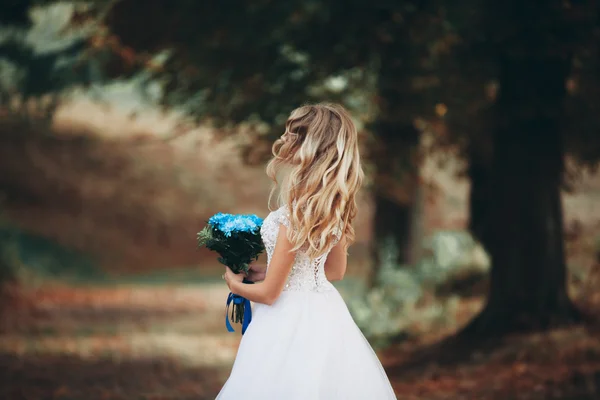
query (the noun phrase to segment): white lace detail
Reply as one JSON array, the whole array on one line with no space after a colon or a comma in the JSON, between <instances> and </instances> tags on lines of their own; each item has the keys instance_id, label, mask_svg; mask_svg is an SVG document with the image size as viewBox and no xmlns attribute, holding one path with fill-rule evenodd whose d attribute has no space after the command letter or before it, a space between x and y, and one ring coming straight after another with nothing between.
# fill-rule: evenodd
<instances>
[{"instance_id":1,"label":"white lace detail","mask_svg":"<svg viewBox=\"0 0 600 400\"><path fill-rule=\"evenodd\" d=\"M329 252L313 260L308 257L304 251L300 250L296 253L296 257L284 289L284 291L297 291L320 292L328 291L333 289L333 285L327 280L324 269L325 262ZM275 211L271 212L265 219L261 228L261 235L267 252L268 266L270 263L276 244L280 223L290 229L289 211L288 208L284 206Z\"/></svg>"}]
</instances>

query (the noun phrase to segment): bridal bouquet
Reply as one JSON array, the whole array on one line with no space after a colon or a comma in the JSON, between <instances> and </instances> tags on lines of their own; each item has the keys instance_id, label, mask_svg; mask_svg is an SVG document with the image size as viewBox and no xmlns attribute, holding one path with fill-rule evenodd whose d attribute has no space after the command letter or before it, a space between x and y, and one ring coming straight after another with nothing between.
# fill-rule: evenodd
<instances>
[{"instance_id":1,"label":"bridal bouquet","mask_svg":"<svg viewBox=\"0 0 600 400\"><path fill-rule=\"evenodd\" d=\"M255 215L237 215L217 213L208 220L208 225L197 234L198 247L204 246L210 250L215 251L221 256L217 260L227 266L235 273L247 273L251 261L256 260L265 249L260 234L260 230L263 220ZM226 323L227 328L230 332L234 331L229 321L228 312L232 302L232 308L231 319L236 323L242 323L242 335L251 321L251 308L249 300L237 295L230 293L227 300ZM243 283L253 283L245 279Z\"/></svg>"}]
</instances>

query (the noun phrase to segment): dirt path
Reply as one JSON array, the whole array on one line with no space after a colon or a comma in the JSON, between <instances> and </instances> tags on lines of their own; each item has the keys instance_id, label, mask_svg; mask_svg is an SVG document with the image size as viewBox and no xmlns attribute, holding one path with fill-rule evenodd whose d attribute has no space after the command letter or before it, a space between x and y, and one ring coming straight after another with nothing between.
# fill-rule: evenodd
<instances>
[{"instance_id":1,"label":"dirt path","mask_svg":"<svg viewBox=\"0 0 600 400\"><path fill-rule=\"evenodd\" d=\"M223 307L227 292L220 282L213 285L159 287L145 286L125 286L102 288L45 287L13 301L0 324L0 399L60 399L64 400L125 399L213 399L226 378L236 353L240 335L227 333L223 323ZM491 348L477 351L470 345L462 349L450 347L430 347L440 336L431 335L393 347L380 354L399 399L438 400L484 399L493 400L590 400L600 398L600 340L597 331L580 327L543 335L531 335L509 338Z\"/></svg>"},{"instance_id":2,"label":"dirt path","mask_svg":"<svg viewBox=\"0 0 600 400\"><path fill-rule=\"evenodd\" d=\"M201 287L151 287L81 288L58 287L42 289L21 299L3 319L0 328L0 381L9 383L0 387L0 399L187 399L214 399L230 368L239 342L239 335L226 333L223 322L223 306L227 293L222 285L206 285Z\"/></svg>"}]
</instances>

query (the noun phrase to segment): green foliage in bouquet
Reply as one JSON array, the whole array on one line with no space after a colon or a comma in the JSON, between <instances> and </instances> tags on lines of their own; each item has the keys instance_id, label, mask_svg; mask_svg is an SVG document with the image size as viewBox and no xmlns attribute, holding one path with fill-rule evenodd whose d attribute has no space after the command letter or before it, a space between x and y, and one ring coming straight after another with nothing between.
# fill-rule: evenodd
<instances>
[{"instance_id":1,"label":"green foliage in bouquet","mask_svg":"<svg viewBox=\"0 0 600 400\"><path fill-rule=\"evenodd\" d=\"M198 247L205 247L220 254L218 261L232 269L236 273L247 273L249 265L252 261L257 259L260 254L264 251L264 246L260 234L260 228L263 220L255 215L235 215L218 213L209 219L208 225L197 234Z\"/></svg>"}]
</instances>

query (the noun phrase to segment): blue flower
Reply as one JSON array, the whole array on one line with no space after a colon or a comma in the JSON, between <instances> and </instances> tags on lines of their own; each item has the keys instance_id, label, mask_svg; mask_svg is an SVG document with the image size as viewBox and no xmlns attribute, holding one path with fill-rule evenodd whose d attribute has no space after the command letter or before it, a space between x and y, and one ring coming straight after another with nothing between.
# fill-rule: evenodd
<instances>
[{"instance_id":1,"label":"blue flower","mask_svg":"<svg viewBox=\"0 0 600 400\"><path fill-rule=\"evenodd\" d=\"M210 218L208 222L213 228L222 232L226 237L230 237L232 234L240 232L246 232L253 233L257 231L262 224L263 220L254 214L247 215L237 214L236 215L232 214L217 213Z\"/></svg>"}]
</instances>

